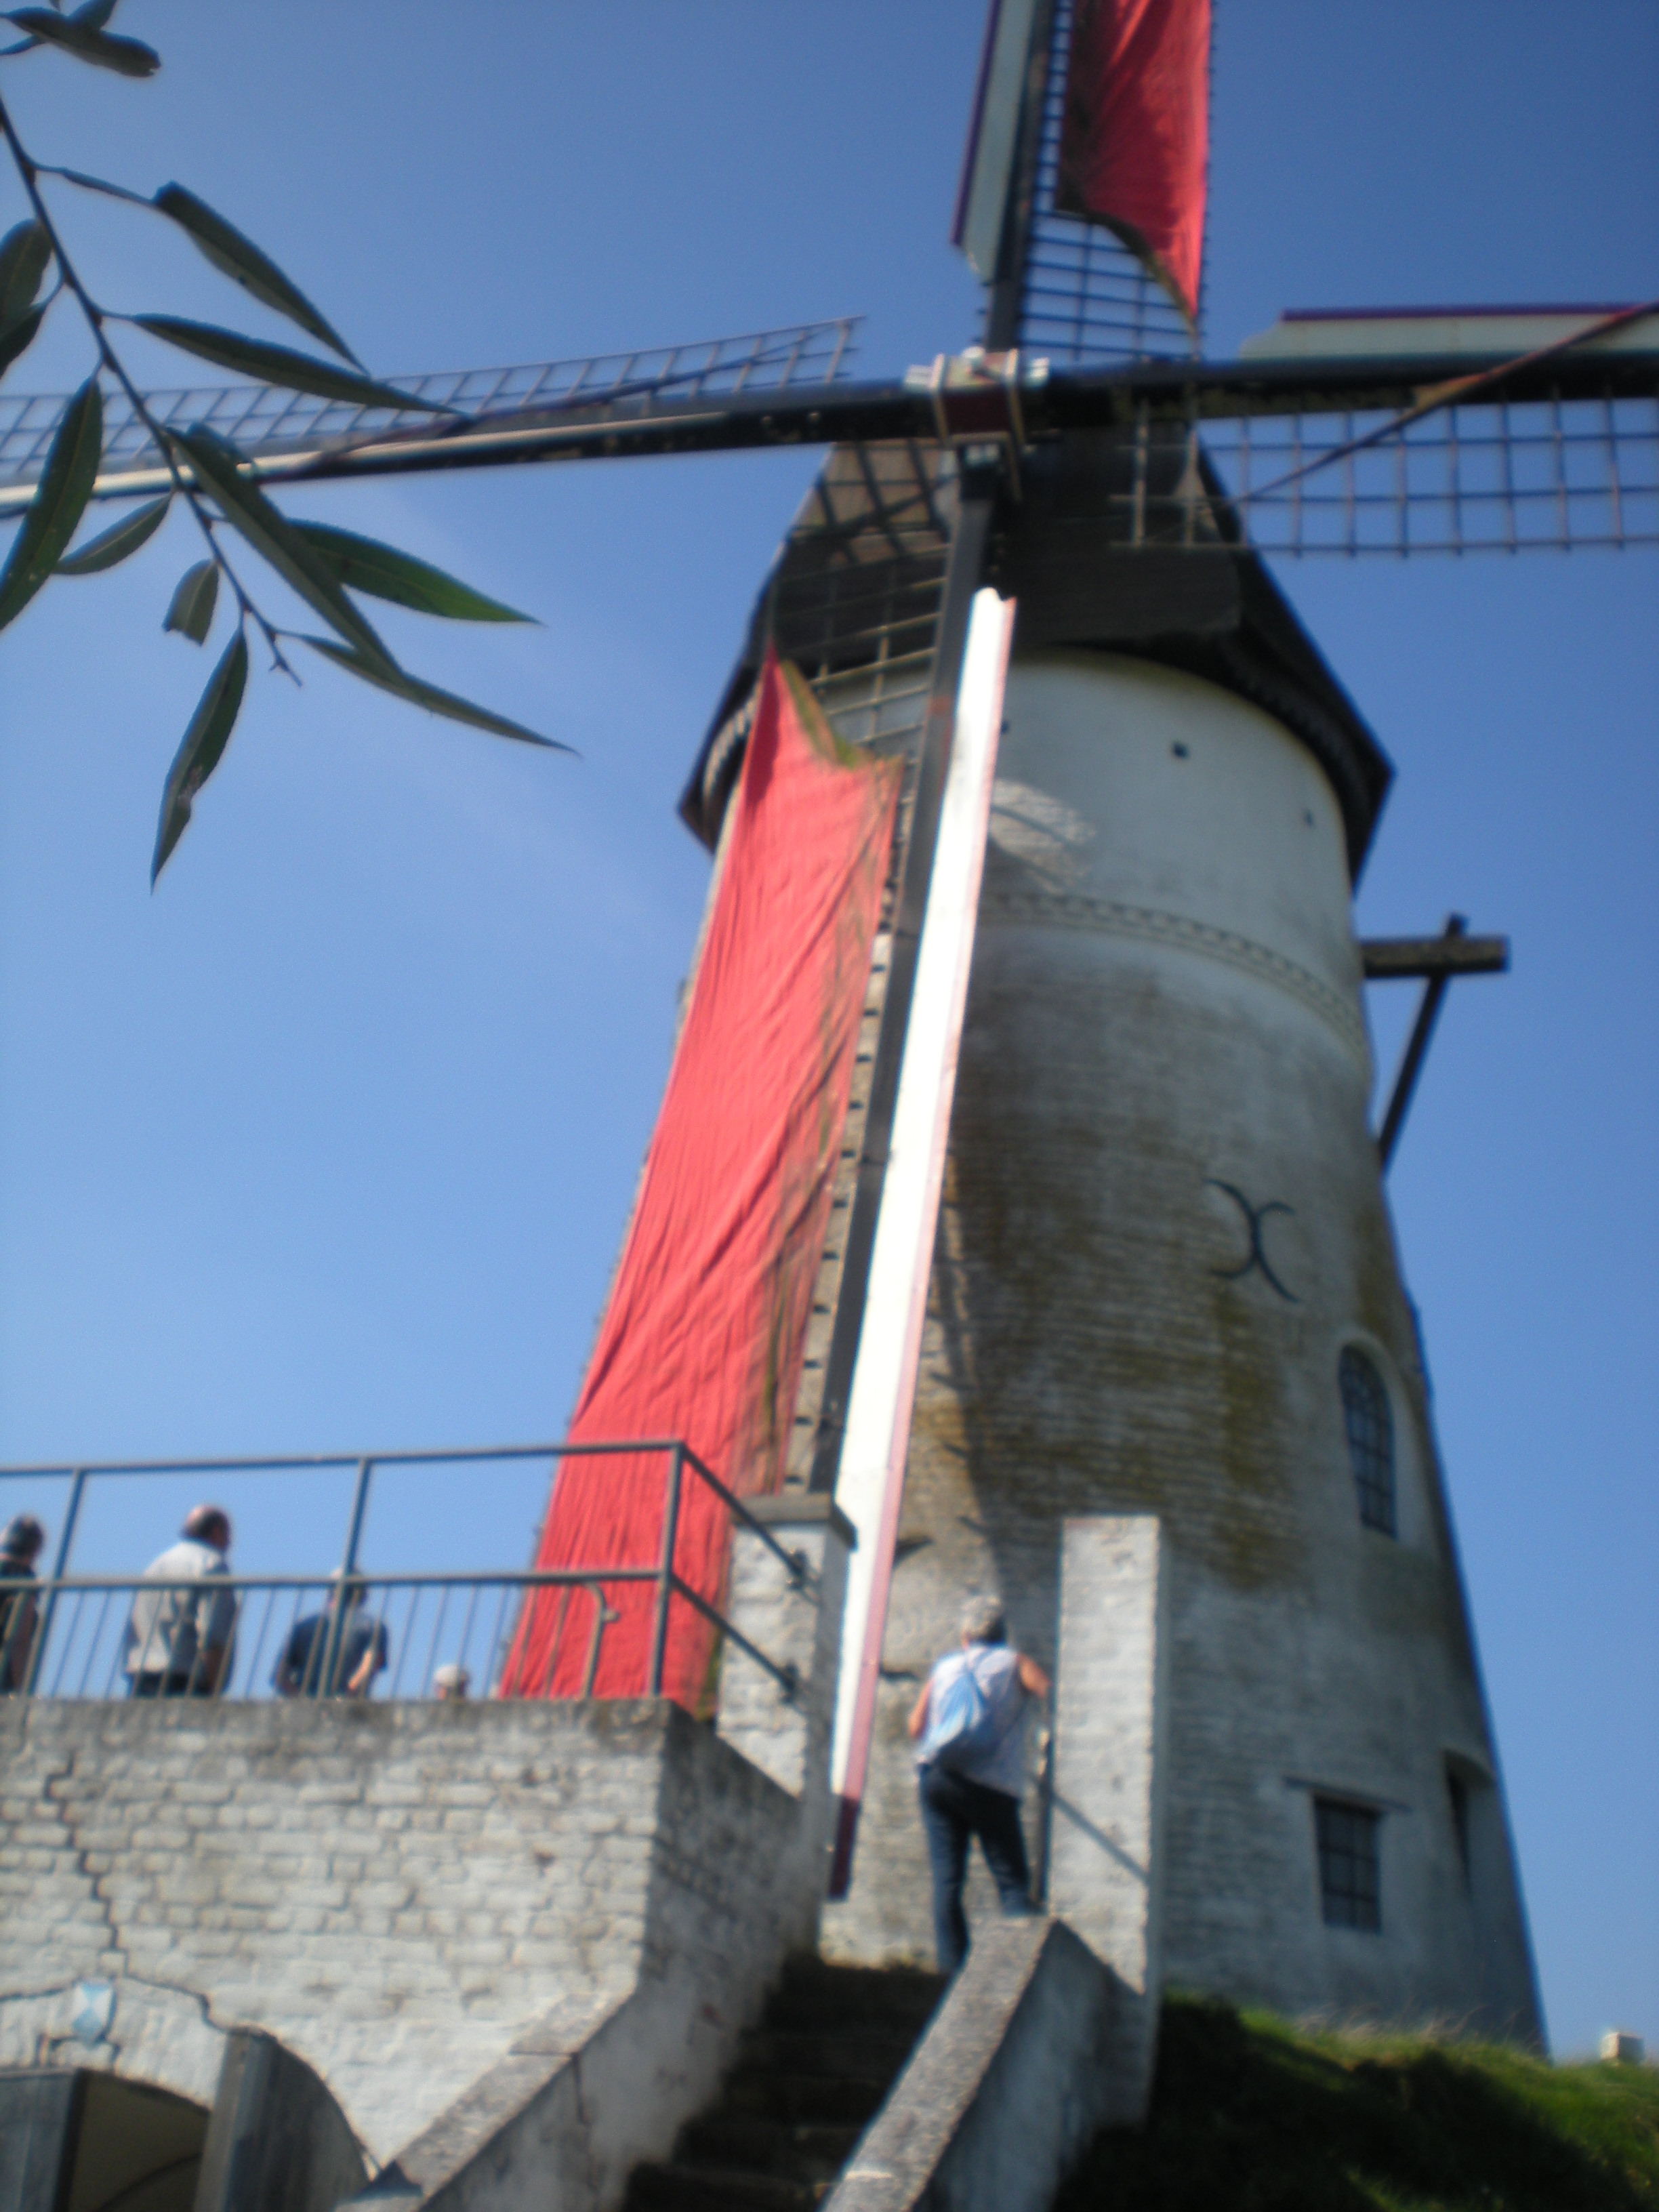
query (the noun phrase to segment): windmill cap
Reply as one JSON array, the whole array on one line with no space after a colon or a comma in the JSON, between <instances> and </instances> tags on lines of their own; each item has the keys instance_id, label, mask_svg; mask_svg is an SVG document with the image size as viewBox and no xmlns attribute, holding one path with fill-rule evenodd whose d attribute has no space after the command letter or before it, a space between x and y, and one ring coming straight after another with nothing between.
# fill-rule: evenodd
<instances>
[{"instance_id":1,"label":"windmill cap","mask_svg":"<svg viewBox=\"0 0 1659 2212\"><path fill-rule=\"evenodd\" d=\"M0 1554L10 1559L24 1560L32 1559L42 1548L46 1540L46 1532L39 1520L28 1514L21 1514L12 1518L6 1525L0 1540Z\"/></svg>"}]
</instances>

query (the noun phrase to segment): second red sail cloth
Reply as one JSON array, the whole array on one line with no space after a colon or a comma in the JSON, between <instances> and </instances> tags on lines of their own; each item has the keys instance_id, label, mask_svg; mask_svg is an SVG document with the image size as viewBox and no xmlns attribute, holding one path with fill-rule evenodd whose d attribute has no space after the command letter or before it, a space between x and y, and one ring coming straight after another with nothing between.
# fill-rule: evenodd
<instances>
[{"instance_id":1,"label":"second red sail cloth","mask_svg":"<svg viewBox=\"0 0 1659 2212\"><path fill-rule=\"evenodd\" d=\"M570 1431L573 1442L680 1437L739 1495L769 1492L781 1483L811 1298L824 1238L897 803L900 769L836 744L804 683L769 659L690 1001L608 1307ZM661 1543L666 1458L662 1453L563 1461L538 1555L543 1568L656 1564ZM547 1591L526 1608L501 1680L505 1695L580 1695L584 1686L595 1607L587 1594ZM594 1693L628 1696L645 1690L654 1588L611 1584L605 1595L620 1616L605 1632ZM687 1472L676 1552L678 1572L716 1607L725 1589L728 1517L708 1489ZM683 1600L673 1606L663 1690L694 1707L705 1688L713 1644L710 1626Z\"/></svg>"},{"instance_id":2,"label":"second red sail cloth","mask_svg":"<svg viewBox=\"0 0 1659 2212\"><path fill-rule=\"evenodd\" d=\"M1208 159L1208 102L1211 0L1077 0L1066 85L1056 205L1060 211L1094 218L1112 227L1150 265L1195 322L1200 283Z\"/></svg>"}]
</instances>

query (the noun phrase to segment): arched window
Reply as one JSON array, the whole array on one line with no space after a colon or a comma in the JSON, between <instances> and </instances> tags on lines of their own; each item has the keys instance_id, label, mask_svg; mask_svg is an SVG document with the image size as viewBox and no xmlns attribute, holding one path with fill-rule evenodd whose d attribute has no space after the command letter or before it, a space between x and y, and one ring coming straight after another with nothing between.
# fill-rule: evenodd
<instances>
[{"instance_id":1,"label":"arched window","mask_svg":"<svg viewBox=\"0 0 1659 2212\"><path fill-rule=\"evenodd\" d=\"M1362 1524L1393 1536L1395 1531L1393 1424L1388 1393L1376 1366L1364 1353L1351 1346L1342 1351L1338 1368L1347 1443Z\"/></svg>"}]
</instances>

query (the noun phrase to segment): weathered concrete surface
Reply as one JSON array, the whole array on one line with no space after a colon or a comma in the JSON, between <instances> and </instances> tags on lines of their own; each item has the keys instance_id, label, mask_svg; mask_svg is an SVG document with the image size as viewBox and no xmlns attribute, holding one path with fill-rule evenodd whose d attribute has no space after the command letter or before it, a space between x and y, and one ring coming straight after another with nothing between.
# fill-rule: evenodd
<instances>
[{"instance_id":1,"label":"weathered concrete surface","mask_svg":"<svg viewBox=\"0 0 1659 2212\"><path fill-rule=\"evenodd\" d=\"M368 2179L358 2146L338 2105L314 2071L266 2034L241 2030L228 2036L222 2075L204 2145L193 2212L331 2212Z\"/></svg>"},{"instance_id":2,"label":"weathered concrete surface","mask_svg":"<svg viewBox=\"0 0 1659 2212\"><path fill-rule=\"evenodd\" d=\"M1049 1850L1048 1905L1115 1974L1116 1995L1111 2017L1102 2124L1138 2124L1145 2117L1152 2081L1162 1988L1161 1960L1170 1661L1167 1589L1158 1522L1145 1516L1068 1520L1064 1529Z\"/></svg>"},{"instance_id":3,"label":"weathered concrete surface","mask_svg":"<svg viewBox=\"0 0 1659 2212\"><path fill-rule=\"evenodd\" d=\"M1428 1383L1366 1117L1371 1075L1339 805L1314 756L1269 715L1196 678L1114 655L1050 651L1015 658L981 904L854 1893L825 1914L825 1945L851 1960L929 1956L929 1887L903 1719L926 1669L954 1642L963 1595L1000 1587L1017 1641L1048 1664L1056 1654L1062 1523L1079 1515L1152 1513L1165 1532L1172 1652L1165 1948L1170 1979L1286 2011L1462 2018L1493 2034L1535 2035L1539 2019L1526 1929L1432 1429ZM1375 1934L1322 1923L1311 1796L1322 1790L1381 1813L1382 1927ZM1346 1345L1364 1350L1387 1387L1396 1438L1397 1536L1359 1522L1336 1373ZM1447 1778L1471 1775L1467 1875ZM1258 1213L1261 1248L1283 1291L1253 1260L1249 1218L1227 1183Z\"/></svg>"},{"instance_id":4,"label":"weathered concrete surface","mask_svg":"<svg viewBox=\"0 0 1659 2212\"><path fill-rule=\"evenodd\" d=\"M802 1873L798 1803L708 1729L667 1705L88 1705L10 1699L0 1711L0 2066L88 2062L211 2105L233 2027L262 2029L315 2069L376 2160L392 2157L494 2066L563 1997L603 2011L642 1984L695 1983L705 1992L671 2069L685 2095L701 2099L786 1952L813 1941L817 1896ZM74 1983L91 1976L116 1984L109 2039L90 2055L67 2039Z\"/></svg>"},{"instance_id":5,"label":"weathered concrete surface","mask_svg":"<svg viewBox=\"0 0 1659 2212\"><path fill-rule=\"evenodd\" d=\"M788 1498L752 1502L751 1511L801 1565L796 1573L754 1532L739 1528L734 1540L726 1613L735 1627L780 1664L796 1667L800 1689L789 1700L769 1674L734 1648L722 1656L718 1736L739 1754L743 1771L786 1793L792 1816L769 1873L771 1894L791 1901L789 1911L767 1912L763 1891L741 1925L728 1913L660 1911L644 1970L629 1992L574 1995L542 2017L398 2157L362 2200L366 2205L395 2199L449 2212L583 2212L617 2202L634 2164L668 2152L682 2123L708 2102L731 2055L737 2031L751 2019L787 1951L812 1943L830 1839L828 1753L849 1528L826 1499ZM665 1826L678 1829L677 1808L665 1804Z\"/></svg>"},{"instance_id":6,"label":"weathered concrete surface","mask_svg":"<svg viewBox=\"0 0 1659 2212\"><path fill-rule=\"evenodd\" d=\"M720 1736L792 1795L806 1792L817 1819L828 1819L827 1783L834 1696L810 1695L810 1686L833 1684L853 1528L828 1498L789 1492L748 1503L753 1515L781 1547L803 1562L805 1583L798 1582L763 1538L740 1524L734 1532L727 1601L728 1616L741 1632L780 1663L796 1666L803 1692L792 1704L781 1698L773 1678L738 1650L727 1650L722 1662L717 1727Z\"/></svg>"},{"instance_id":7,"label":"weathered concrete surface","mask_svg":"<svg viewBox=\"0 0 1659 2212\"><path fill-rule=\"evenodd\" d=\"M1066 2171L1127 2094L1112 2076L1115 2012L1125 1994L1111 1972L1069 1929L1058 1921L1036 1918L994 1923L976 1936L969 1958L882 2111L856 2149L827 2203L827 2212L1045 2212Z\"/></svg>"}]
</instances>

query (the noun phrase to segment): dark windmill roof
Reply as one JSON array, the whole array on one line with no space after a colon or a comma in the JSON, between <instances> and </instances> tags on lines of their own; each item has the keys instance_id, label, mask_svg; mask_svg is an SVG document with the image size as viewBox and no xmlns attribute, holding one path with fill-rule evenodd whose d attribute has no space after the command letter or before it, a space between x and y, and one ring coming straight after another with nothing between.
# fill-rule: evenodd
<instances>
[{"instance_id":1,"label":"dark windmill roof","mask_svg":"<svg viewBox=\"0 0 1659 2212\"><path fill-rule=\"evenodd\" d=\"M1394 771L1379 743L1258 556L1242 546L1237 522L1212 471L1177 427L1142 444L1121 431L1077 433L1034 448L1021 458L1022 499L1006 508L994 545L989 580L1019 602L1015 651L1061 644L1125 653L1198 675L1261 707L1309 746L1331 784L1343 814L1351 874L1358 878Z\"/></svg>"},{"instance_id":2,"label":"dark windmill roof","mask_svg":"<svg viewBox=\"0 0 1659 2212\"><path fill-rule=\"evenodd\" d=\"M1139 443L1124 431L1073 433L1020 456L1021 497L1004 505L988 580L1019 601L1016 652L1060 644L1124 653L1194 673L1264 708L1310 748L1330 781L1343 814L1351 872L1358 878L1393 773L1385 754L1258 556L1245 549L1216 478L1178 429ZM757 678L769 637L812 679L837 726L836 697L860 702L848 738L900 751L918 728L955 505L954 464L939 447L916 441L836 447L793 524L755 609L744 650L703 741L678 807L689 827L712 848L746 742Z\"/></svg>"}]
</instances>

